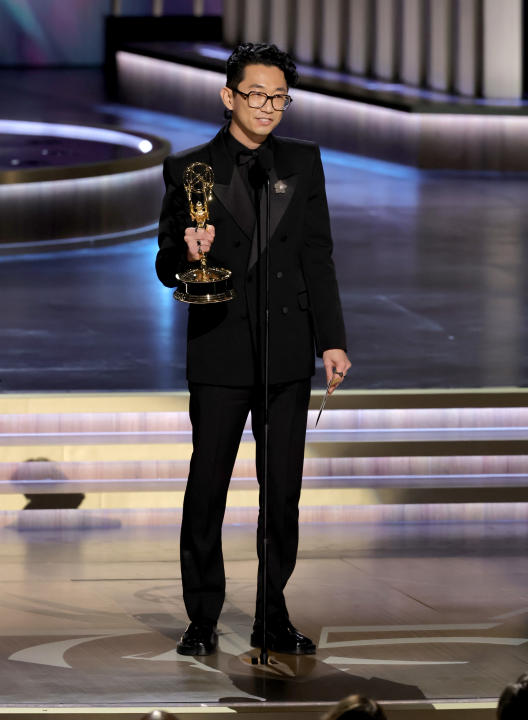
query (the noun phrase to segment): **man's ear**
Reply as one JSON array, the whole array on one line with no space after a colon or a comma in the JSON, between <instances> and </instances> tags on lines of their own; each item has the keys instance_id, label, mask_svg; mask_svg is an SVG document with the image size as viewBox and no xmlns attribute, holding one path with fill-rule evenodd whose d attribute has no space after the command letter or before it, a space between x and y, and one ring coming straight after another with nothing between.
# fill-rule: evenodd
<instances>
[{"instance_id":1,"label":"man's ear","mask_svg":"<svg viewBox=\"0 0 528 720\"><path fill-rule=\"evenodd\" d=\"M225 86L220 90L220 95L223 103L225 107L229 110L233 110L233 94L231 89Z\"/></svg>"}]
</instances>

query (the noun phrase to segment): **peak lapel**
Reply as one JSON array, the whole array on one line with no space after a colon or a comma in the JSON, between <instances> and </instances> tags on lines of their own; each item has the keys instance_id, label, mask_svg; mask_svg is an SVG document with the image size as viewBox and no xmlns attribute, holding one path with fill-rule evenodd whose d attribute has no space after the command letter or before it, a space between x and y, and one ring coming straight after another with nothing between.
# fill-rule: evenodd
<instances>
[{"instance_id":1,"label":"peak lapel","mask_svg":"<svg viewBox=\"0 0 528 720\"><path fill-rule=\"evenodd\" d=\"M280 138L275 138L272 134L271 139L274 161L272 169L270 173L270 235L272 239L279 225L290 204L299 180L299 168L292 164L292 159L287 147L285 147Z\"/></svg>"},{"instance_id":2,"label":"peak lapel","mask_svg":"<svg viewBox=\"0 0 528 720\"><path fill-rule=\"evenodd\" d=\"M298 174L290 174L284 179L280 178L274 167L270 172L270 181L269 185L270 197L270 238L273 238L275 232L291 201L298 181ZM260 253L264 252L267 240L266 235L266 208L267 202L265 189L263 189L260 199L261 236L260 247ZM259 253L258 230L255 226L250 256L248 266L250 270L257 261Z\"/></svg>"},{"instance_id":3,"label":"peak lapel","mask_svg":"<svg viewBox=\"0 0 528 720\"><path fill-rule=\"evenodd\" d=\"M280 171L273 168L270 173L270 235L272 238L292 199L298 180L298 174L286 174L284 177Z\"/></svg>"},{"instance_id":4,"label":"peak lapel","mask_svg":"<svg viewBox=\"0 0 528 720\"><path fill-rule=\"evenodd\" d=\"M213 194L224 207L248 238L252 238L254 228L255 214L254 207L247 189L237 168L233 163L226 149L222 135L224 131L223 129L212 141L209 148L211 163L215 179Z\"/></svg>"},{"instance_id":5,"label":"peak lapel","mask_svg":"<svg viewBox=\"0 0 528 720\"><path fill-rule=\"evenodd\" d=\"M226 184L215 183L213 190L214 194L223 205L249 239L252 237L255 221L255 210L247 189L237 168L238 167L234 167L230 183Z\"/></svg>"}]
</instances>

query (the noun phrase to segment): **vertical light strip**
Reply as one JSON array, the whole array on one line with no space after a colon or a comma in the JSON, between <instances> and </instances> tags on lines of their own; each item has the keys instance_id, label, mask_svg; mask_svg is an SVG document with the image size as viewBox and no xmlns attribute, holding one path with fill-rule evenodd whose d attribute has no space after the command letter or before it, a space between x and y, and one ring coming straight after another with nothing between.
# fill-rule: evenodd
<instances>
[{"instance_id":1,"label":"vertical light strip","mask_svg":"<svg viewBox=\"0 0 528 720\"><path fill-rule=\"evenodd\" d=\"M262 42L264 39L268 7L268 3L260 0L244 0L243 40L249 42Z\"/></svg>"},{"instance_id":2,"label":"vertical light strip","mask_svg":"<svg viewBox=\"0 0 528 720\"><path fill-rule=\"evenodd\" d=\"M290 34L290 29L293 18L293 4L292 0L270 0L270 14L268 36L268 40L274 43L280 48L284 50L289 50Z\"/></svg>"},{"instance_id":3,"label":"vertical light strip","mask_svg":"<svg viewBox=\"0 0 528 720\"><path fill-rule=\"evenodd\" d=\"M522 36L523 14L523 4L521 0L483 0L483 28L482 49L483 53L482 84L483 95L487 98L518 99L522 98L522 80L523 58Z\"/></svg>"},{"instance_id":4,"label":"vertical light strip","mask_svg":"<svg viewBox=\"0 0 528 720\"><path fill-rule=\"evenodd\" d=\"M348 40L345 47L346 57L346 66L349 71L355 74L362 75L367 75L370 69L369 55L370 49L370 43L372 30L371 25L370 0L348 0L348 29L347 36Z\"/></svg>"},{"instance_id":5,"label":"vertical light strip","mask_svg":"<svg viewBox=\"0 0 528 720\"><path fill-rule=\"evenodd\" d=\"M423 58L423 41L422 41L424 29L424 7L423 0L403 0L402 7L402 27L400 69L399 77L401 81L407 84L415 86L420 86L424 75Z\"/></svg>"},{"instance_id":6,"label":"vertical light strip","mask_svg":"<svg viewBox=\"0 0 528 720\"><path fill-rule=\"evenodd\" d=\"M451 89L452 31L452 18L453 0L429 0L429 13L427 33L428 56L427 61L427 86L433 89L446 92Z\"/></svg>"},{"instance_id":7,"label":"vertical light strip","mask_svg":"<svg viewBox=\"0 0 528 720\"><path fill-rule=\"evenodd\" d=\"M294 54L299 61L306 63L313 63L316 58L316 22L317 0L298 0L296 22L294 45Z\"/></svg>"},{"instance_id":8,"label":"vertical light strip","mask_svg":"<svg viewBox=\"0 0 528 720\"><path fill-rule=\"evenodd\" d=\"M342 29L343 17L341 0L324 0L322 12L321 43L320 61L323 66L332 69L336 69L340 68L342 61L342 46L341 39L343 34Z\"/></svg>"},{"instance_id":9,"label":"vertical light strip","mask_svg":"<svg viewBox=\"0 0 528 720\"><path fill-rule=\"evenodd\" d=\"M241 31L241 14L240 0L223 0L223 38L225 43L230 46L236 45L240 39Z\"/></svg>"},{"instance_id":10,"label":"vertical light strip","mask_svg":"<svg viewBox=\"0 0 528 720\"><path fill-rule=\"evenodd\" d=\"M205 0L193 0L193 15L196 17L201 17L204 15L205 9Z\"/></svg>"},{"instance_id":11,"label":"vertical light strip","mask_svg":"<svg viewBox=\"0 0 528 720\"><path fill-rule=\"evenodd\" d=\"M164 0L152 0L152 15L156 17L160 17L163 16L164 10Z\"/></svg>"},{"instance_id":12,"label":"vertical light strip","mask_svg":"<svg viewBox=\"0 0 528 720\"><path fill-rule=\"evenodd\" d=\"M455 55L456 59L455 78L455 88L460 94L475 97L478 89L478 63L479 35L479 0L457 0L456 7L455 27L457 27Z\"/></svg>"},{"instance_id":13,"label":"vertical light strip","mask_svg":"<svg viewBox=\"0 0 528 720\"><path fill-rule=\"evenodd\" d=\"M391 80L395 79L396 33L397 11L396 0L376 0L374 42L375 46L374 59L374 75L380 79Z\"/></svg>"}]
</instances>

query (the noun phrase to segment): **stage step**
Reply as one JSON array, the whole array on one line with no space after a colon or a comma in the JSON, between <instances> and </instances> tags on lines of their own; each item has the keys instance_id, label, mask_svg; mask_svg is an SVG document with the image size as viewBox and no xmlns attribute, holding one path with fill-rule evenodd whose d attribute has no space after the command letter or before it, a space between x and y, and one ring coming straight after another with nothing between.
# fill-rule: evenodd
<instances>
[{"instance_id":1,"label":"stage step","mask_svg":"<svg viewBox=\"0 0 528 720\"><path fill-rule=\"evenodd\" d=\"M333 409L329 407L323 414L316 429L317 410L309 412L306 451L306 458L340 457L521 454L526 452L528 436L528 408L489 408ZM189 458L192 450L190 425L186 411L106 412L79 411L75 413L38 412L0 414L0 448L5 461L21 463L38 457L57 462L121 461L184 460ZM238 457L247 459L254 457L254 441L248 424L243 436Z\"/></svg>"},{"instance_id":2,"label":"stage step","mask_svg":"<svg viewBox=\"0 0 528 720\"><path fill-rule=\"evenodd\" d=\"M309 416L301 508L333 509L360 505L528 502L528 395L524 390L484 391L342 392L331 398L315 429L322 392L313 392ZM4 509L21 509L26 496L83 494L82 508L181 508L192 447L187 394L86 394L3 395L0 407L0 487ZM254 463L254 444L249 421L244 432L229 495L229 508L255 508L259 505Z\"/></svg>"}]
</instances>

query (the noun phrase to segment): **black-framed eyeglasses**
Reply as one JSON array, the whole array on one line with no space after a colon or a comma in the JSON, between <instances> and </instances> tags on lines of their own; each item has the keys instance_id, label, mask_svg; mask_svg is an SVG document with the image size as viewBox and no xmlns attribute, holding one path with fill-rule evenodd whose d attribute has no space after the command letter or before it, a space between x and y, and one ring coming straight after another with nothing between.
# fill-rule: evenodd
<instances>
[{"instance_id":1,"label":"black-framed eyeglasses","mask_svg":"<svg viewBox=\"0 0 528 720\"><path fill-rule=\"evenodd\" d=\"M248 106L252 108L257 109L264 107L268 100L271 100L272 107L276 111L283 111L290 106L293 100L292 97L287 94L281 94L269 95L263 92L257 91L251 91L247 93L234 88L233 91L241 95L248 102Z\"/></svg>"}]
</instances>

